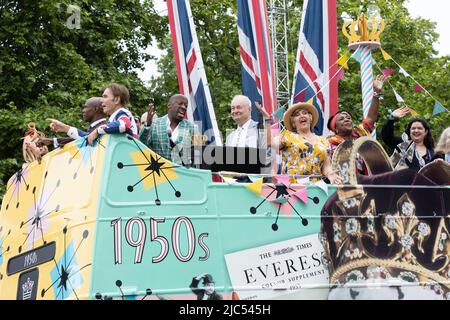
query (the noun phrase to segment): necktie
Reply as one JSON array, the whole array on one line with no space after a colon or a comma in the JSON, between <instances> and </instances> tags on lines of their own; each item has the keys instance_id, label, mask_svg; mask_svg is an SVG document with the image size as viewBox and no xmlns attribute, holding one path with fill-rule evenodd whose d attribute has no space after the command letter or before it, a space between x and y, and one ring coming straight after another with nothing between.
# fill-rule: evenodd
<instances>
[{"instance_id":1,"label":"necktie","mask_svg":"<svg viewBox=\"0 0 450 320\"><path fill-rule=\"evenodd\" d=\"M243 128L242 127L238 127L237 137L236 142L236 147L239 147L239 143L241 138L241 134L243 130Z\"/></svg>"}]
</instances>

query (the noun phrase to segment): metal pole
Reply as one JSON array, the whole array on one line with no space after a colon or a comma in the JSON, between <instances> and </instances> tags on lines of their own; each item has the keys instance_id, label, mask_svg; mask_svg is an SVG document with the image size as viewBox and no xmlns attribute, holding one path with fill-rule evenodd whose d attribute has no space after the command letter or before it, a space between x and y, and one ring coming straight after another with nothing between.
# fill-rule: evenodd
<instances>
[{"instance_id":1,"label":"metal pole","mask_svg":"<svg viewBox=\"0 0 450 320\"><path fill-rule=\"evenodd\" d=\"M267 0L268 12L274 60L277 102L278 102L278 108L288 105L290 97L289 70L288 65L288 49L287 26L287 11L286 0Z\"/></svg>"}]
</instances>

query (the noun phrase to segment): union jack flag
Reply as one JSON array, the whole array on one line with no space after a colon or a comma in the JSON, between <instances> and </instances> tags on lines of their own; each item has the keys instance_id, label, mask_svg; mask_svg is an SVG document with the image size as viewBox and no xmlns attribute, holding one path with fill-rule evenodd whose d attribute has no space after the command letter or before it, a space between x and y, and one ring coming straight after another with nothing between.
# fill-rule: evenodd
<instances>
[{"instance_id":1,"label":"union jack flag","mask_svg":"<svg viewBox=\"0 0 450 320\"><path fill-rule=\"evenodd\" d=\"M275 111L277 106L273 56L265 0L238 0L238 29L242 70L242 93L250 99L253 105L255 100L261 101L267 112L271 114ZM252 119L258 122L259 116L259 111L253 107L252 110Z\"/></svg>"},{"instance_id":2,"label":"union jack flag","mask_svg":"<svg viewBox=\"0 0 450 320\"><path fill-rule=\"evenodd\" d=\"M336 64L337 58L337 32L336 9L336 0L304 0L302 17L294 77L292 97L291 102L293 103L309 101L314 96L313 103L319 112L319 120L316 129L316 134L327 134L326 124L330 115L332 115L337 111L338 85L338 77L333 77L337 70Z\"/></svg>"},{"instance_id":3,"label":"union jack flag","mask_svg":"<svg viewBox=\"0 0 450 320\"><path fill-rule=\"evenodd\" d=\"M200 131L208 137L208 143L213 143L217 145L222 145L221 139L205 72L190 5L188 0L167 0L168 14L176 65L180 92L189 98L189 105L187 114L188 120L195 122L199 127Z\"/></svg>"}]
</instances>

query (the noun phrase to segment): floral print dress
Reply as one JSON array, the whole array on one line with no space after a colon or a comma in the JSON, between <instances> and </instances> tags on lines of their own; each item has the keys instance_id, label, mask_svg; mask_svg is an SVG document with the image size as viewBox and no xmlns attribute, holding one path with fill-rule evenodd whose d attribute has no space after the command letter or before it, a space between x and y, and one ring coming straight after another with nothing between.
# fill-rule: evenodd
<instances>
[{"instance_id":1,"label":"floral print dress","mask_svg":"<svg viewBox=\"0 0 450 320\"><path fill-rule=\"evenodd\" d=\"M280 134L280 144L285 146L282 152L283 167L282 172L292 175L322 175L321 169L324 162L330 151L330 145L327 139L321 136L316 136L316 141L312 143L300 135L296 133L286 130Z\"/></svg>"}]
</instances>

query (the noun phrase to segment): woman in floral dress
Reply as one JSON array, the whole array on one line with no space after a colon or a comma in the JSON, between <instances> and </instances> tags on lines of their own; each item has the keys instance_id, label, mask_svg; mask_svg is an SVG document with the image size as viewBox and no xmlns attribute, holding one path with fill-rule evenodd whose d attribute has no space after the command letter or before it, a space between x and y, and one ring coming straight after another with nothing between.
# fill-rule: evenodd
<instances>
[{"instance_id":1,"label":"woman in floral dress","mask_svg":"<svg viewBox=\"0 0 450 320\"><path fill-rule=\"evenodd\" d=\"M282 172L291 175L324 175L332 184L341 184L342 180L337 173L331 167L331 162L329 154L330 146L328 140L324 137L315 135L312 131L318 120L318 113L316 109L313 105L306 103L298 103L291 106L285 113L283 117L283 122L286 129L278 136L272 139L271 135L269 115L260 105L256 105L263 115L265 124L267 144L273 148L279 148L282 154L283 165L282 166Z\"/></svg>"}]
</instances>

